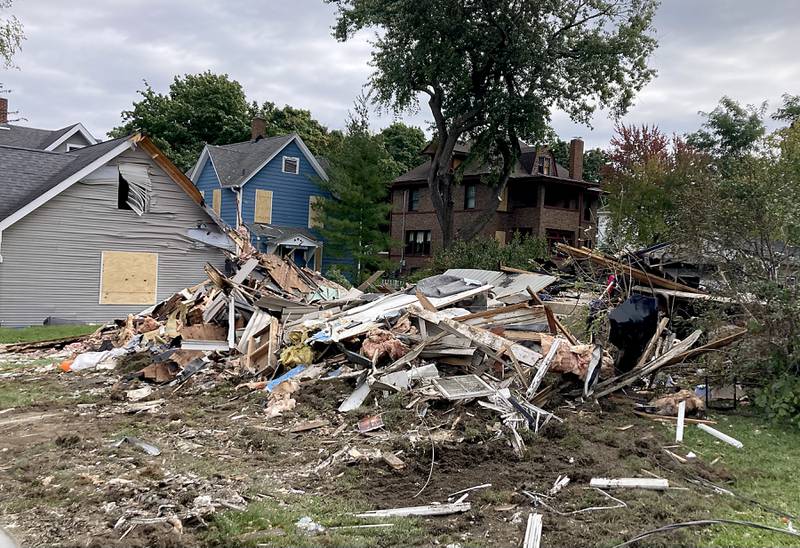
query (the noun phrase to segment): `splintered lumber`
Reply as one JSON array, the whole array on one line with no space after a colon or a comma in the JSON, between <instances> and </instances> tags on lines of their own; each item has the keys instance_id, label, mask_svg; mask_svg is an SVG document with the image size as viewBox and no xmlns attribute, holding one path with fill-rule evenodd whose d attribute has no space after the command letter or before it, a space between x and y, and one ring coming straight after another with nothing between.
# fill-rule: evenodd
<instances>
[{"instance_id":1,"label":"splintered lumber","mask_svg":"<svg viewBox=\"0 0 800 548\"><path fill-rule=\"evenodd\" d=\"M634 410L633 412L638 416L658 421L664 421L677 422L677 417L666 415L655 414ZM716 421L709 419L700 419L685 417L684 422L688 424L717 424Z\"/></svg>"},{"instance_id":2,"label":"splintered lumber","mask_svg":"<svg viewBox=\"0 0 800 548\"><path fill-rule=\"evenodd\" d=\"M741 329L727 336L717 339L706 344L690 350L688 350L676 356L667 362L665 365L670 365L683 362L690 359L707 352L727 346L740 339L749 331L745 328L741 328Z\"/></svg>"},{"instance_id":3,"label":"splintered lumber","mask_svg":"<svg viewBox=\"0 0 800 548\"><path fill-rule=\"evenodd\" d=\"M722 441L731 445L739 449L743 448L743 444L739 441L734 438L715 429L705 424L698 424L697 427L702 430Z\"/></svg>"},{"instance_id":4,"label":"splintered lumber","mask_svg":"<svg viewBox=\"0 0 800 548\"><path fill-rule=\"evenodd\" d=\"M537 371L526 392L526 397L530 400L535 394L556 354L561 342L563 340L557 337L554 338L548 353L540 363Z\"/></svg>"},{"instance_id":5,"label":"splintered lumber","mask_svg":"<svg viewBox=\"0 0 800 548\"><path fill-rule=\"evenodd\" d=\"M523 548L539 548L541 540L542 528L542 515L537 513L530 513L528 518L525 535L523 543Z\"/></svg>"},{"instance_id":6,"label":"splintered lumber","mask_svg":"<svg viewBox=\"0 0 800 548\"><path fill-rule=\"evenodd\" d=\"M638 282L650 286L656 286L667 289L681 291L694 294L702 294L700 291L675 281L651 274L627 264L621 262L592 250L585 248L577 248L561 243L556 243L556 250L560 251L575 258L585 258L596 264L618 272L634 279Z\"/></svg>"},{"instance_id":7,"label":"splintered lumber","mask_svg":"<svg viewBox=\"0 0 800 548\"><path fill-rule=\"evenodd\" d=\"M418 516L428 516L445 515L466 512L471 509L471 502L455 502L457 503L436 504L421 506L397 508L371 511L355 514L356 517L363 518L384 518L395 517Z\"/></svg>"},{"instance_id":8,"label":"splintered lumber","mask_svg":"<svg viewBox=\"0 0 800 548\"><path fill-rule=\"evenodd\" d=\"M669 317L665 317L660 320L654 333L634 368L634 370L642 367L649 359L654 350L657 343L660 339L661 334L669 321Z\"/></svg>"},{"instance_id":9,"label":"splintered lumber","mask_svg":"<svg viewBox=\"0 0 800 548\"><path fill-rule=\"evenodd\" d=\"M597 392L595 397L599 398L612 393L622 388L629 386L639 379L657 371L661 368L682 361L680 357L686 353L699 338L702 332L701 330L697 330L671 349L660 356L652 360L640 368L618 376L598 384L597 389L603 389ZM673 360L678 357L678 361Z\"/></svg>"},{"instance_id":10,"label":"splintered lumber","mask_svg":"<svg viewBox=\"0 0 800 548\"><path fill-rule=\"evenodd\" d=\"M380 270L375 272L366 280L360 285L356 288L360 291L365 291L371 286L384 274L384 270Z\"/></svg>"},{"instance_id":11,"label":"splintered lumber","mask_svg":"<svg viewBox=\"0 0 800 548\"><path fill-rule=\"evenodd\" d=\"M557 334L559 330L573 346L580 343L577 338L573 336L569 330L563 325L553 312L539 297L533 289L530 286L526 288L532 300L543 307L549 325L552 333Z\"/></svg>"},{"instance_id":12,"label":"splintered lumber","mask_svg":"<svg viewBox=\"0 0 800 548\"><path fill-rule=\"evenodd\" d=\"M438 313L433 313L416 306L409 307L409 313L433 324L437 325L447 332L465 337L477 345L486 347L496 352L513 355L516 360L534 368L541 359L542 355L521 345L499 336L487 330L468 325L454 320Z\"/></svg>"},{"instance_id":13,"label":"splintered lumber","mask_svg":"<svg viewBox=\"0 0 800 548\"><path fill-rule=\"evenodd\" d=\"M641 286L634 286L631 290L641 293L650 293L661 296L695 300L705 300L723 303L736 303L733 299L726 297L716 296L705 294L657 288L653 288Z\"/></svg>"},{"instance_id":14,"label":"splintered lumber","mask_svg":"<svg viewBox=\"0 0 800 548\"><path fill-rule=\"evenodd\" d=\"M653 490L665 490L669 488L669 483L667 479L657 478L618 478L614 479L604 478L593 478L589 481L591 487L602 489L623 488L637 488Z\"/></svg>"}]
</instances>

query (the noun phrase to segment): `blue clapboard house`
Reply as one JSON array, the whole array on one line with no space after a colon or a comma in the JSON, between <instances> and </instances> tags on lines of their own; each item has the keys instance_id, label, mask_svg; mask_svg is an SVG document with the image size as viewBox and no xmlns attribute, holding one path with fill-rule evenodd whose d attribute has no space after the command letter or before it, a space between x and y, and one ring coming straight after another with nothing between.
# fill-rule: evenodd
<instances>
[{"instance_id":1,"label":"blue clapboard house","mask_svg":"<svg viewBox=\"0 0 800 548\"><path fill-rule=\"evenodd\" d=\"M261 251L291 257L297 264L320 271L328 267L332 259L323 256L323 241L315 229L319 227L318 212L313 209L314 203L326 195L314 181L327 178L325 171L297 134L264 137L265 121L256 118L253 122L252 140L244 142L218 146L207 144L189 175L204 198L227 226L234 228L243 224L250 230L253 245Z\"/></svg>"}]
</instances>

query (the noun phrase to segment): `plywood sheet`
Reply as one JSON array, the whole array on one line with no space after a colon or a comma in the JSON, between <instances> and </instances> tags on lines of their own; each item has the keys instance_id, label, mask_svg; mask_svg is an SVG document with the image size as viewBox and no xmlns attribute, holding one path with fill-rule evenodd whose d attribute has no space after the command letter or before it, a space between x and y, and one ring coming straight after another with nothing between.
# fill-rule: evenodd
<instances>
[{"instance_id":1,"label":"plywood sheet","mask_svg":"<svg viewBox=\"0 0 800 548\"><path fill-rule=\"evenodd\" d=\"M158 253L149 253L110 251L104 251L102 255L101 270L100 304L125 304L148 305L156 304L158 268Z\"/></svg>"},{"instance_id":2,"label":"plywood sheet","mask_svg":"<svg viewBox=\"0 0 800 548\"><path fill-rule=\"evenodd\" d=\"M219 216L221 212L221 189L214 189L212 195L212 208Z\"/></svg>"},{"instance_id":3,"label":"plywood sheet","mask_svg":"<svg viewBox=\"0 0 800 548\"><path fill-rule=\"evenodd\" d=\"M265 190L256 190L254 221L257 223L271 224L273 191Z\"/></svg>"}]
</instances>

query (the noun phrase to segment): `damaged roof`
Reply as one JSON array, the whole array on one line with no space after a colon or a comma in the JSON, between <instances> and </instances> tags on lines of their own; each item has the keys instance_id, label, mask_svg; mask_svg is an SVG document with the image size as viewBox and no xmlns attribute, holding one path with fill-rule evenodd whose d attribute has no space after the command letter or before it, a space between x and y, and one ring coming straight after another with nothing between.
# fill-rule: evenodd
<instances>
[{"instance_id":1,"label":"damaged roof","mask_svg":"<svg viewBox=\"0 0 800 548\"><path fill-rule=\"evenodd\" d=\"M0 220L5 219L35 199L56 186L65 179L86 167L130 137L125 137L62 153L19 147L0 145L0 164L3 168L0 172Z\"/></svg>"}]
</instances>

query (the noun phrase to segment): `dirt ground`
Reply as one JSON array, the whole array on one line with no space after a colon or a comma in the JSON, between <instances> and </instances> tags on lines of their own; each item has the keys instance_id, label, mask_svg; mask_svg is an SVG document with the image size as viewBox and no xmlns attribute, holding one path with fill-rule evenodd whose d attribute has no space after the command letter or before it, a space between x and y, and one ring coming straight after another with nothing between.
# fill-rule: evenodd
<instances>
[{"instance_id":1,"label":"dirt ground","mask_svg":"<svg viewBox=\"0 0 800 548\"><path fill-rule=\"evenodd\" d=\"M716 482L728 480L724 467L707 468L702 464L677 465L662 448L670 443L667 427L634 415L627 404L582 404L552 400L545 406L565 421L549 423L538 435L526 436L527 454L517 458L499 428L500 416L473 403L455 405L431 401L424 420L418 419L413 393L383 397L345 416L334 410L354 387L350 380L307 380L296 394L297 408L281 417L265 418L266 393L235 389L237 380L212 373L200 374L178 390L161 386L143 401L158 401L149 411L133 411L124 391L145 386L138 381L121 382L119 370L61 374L50 361L21 355L0 355L0 523L24 546L393 546L519 546L529 511L544 514L543 547L613 546L649 529L679 521L712 517L713 495L699 492L681 479L693 473ZM461 514L400 521L386 529L330 529L368 522L351 516L353 511L446 502L451 493L488 482L492 486L470 493L471 510ZM612 492L627 507L578 512L583 508L619 505L587 485L592 477L654 476L667 477L676 488L663 492L632 490ZM638 546L695 546L698 532L680 531L642 541ZM546 493L560 474L570 476L571 483L536 511L523 491ZM294 519L307 514L330 530L308 540L294 530ZM380 413L386 427L365 435L354 430L359 418ZM158 447L162 453L152 457L133 444L113 445L124 436L133 436ZM407 465L396 471L376 456L379 451L392 451ZM291 434L292 426L314 419L327 420L325 427ZM337 454L331 465L319 466Z\"/></svg>"}]
</instances>

